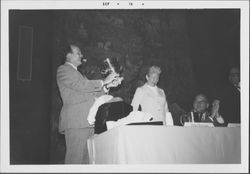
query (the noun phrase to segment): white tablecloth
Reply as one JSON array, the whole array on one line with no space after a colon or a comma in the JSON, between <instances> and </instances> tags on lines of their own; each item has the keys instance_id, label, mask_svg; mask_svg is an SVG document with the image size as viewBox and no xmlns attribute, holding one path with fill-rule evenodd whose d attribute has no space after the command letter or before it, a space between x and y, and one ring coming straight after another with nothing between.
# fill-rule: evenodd
<instances>
[{"instance_id":1,"label":"white tablecloth","mask_svg":"<svg viewBox=\"0 0 250 174\"><path fill-rule=\"evenodd\" d=\"M230 128L224 127L216 127L212 128L206 127L174 127L143 125L129 125L115 128L93 137L88 140L88 145L91 164L230 164L235 163L239 164L241 161L241 150L240 146L241 140L240 131L240 127L234 127Z\"/></svg>"}]
</instances>

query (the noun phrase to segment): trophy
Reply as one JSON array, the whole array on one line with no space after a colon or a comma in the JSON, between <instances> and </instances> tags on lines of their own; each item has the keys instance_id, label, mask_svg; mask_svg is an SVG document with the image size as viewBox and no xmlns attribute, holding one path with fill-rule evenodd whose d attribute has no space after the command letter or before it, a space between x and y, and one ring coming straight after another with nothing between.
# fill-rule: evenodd
<instances>
[{"instance_id":1,"label":"trophy","mask_svg":"<svg viewBox=\"0 0 250 174\"><path fill-rule=\"evenodd\" d=\"M101 70L101 74L105 77L106 77L110 74L114 73L118 75L117 76L111 83L114 83L121 84L121 83L124 78L119 76L121 75L120 74L122 70L122 68L118 63L116 59L112 59L112 61L110 58L106 58L103 63Z\"/></svg>"}]
</instances>

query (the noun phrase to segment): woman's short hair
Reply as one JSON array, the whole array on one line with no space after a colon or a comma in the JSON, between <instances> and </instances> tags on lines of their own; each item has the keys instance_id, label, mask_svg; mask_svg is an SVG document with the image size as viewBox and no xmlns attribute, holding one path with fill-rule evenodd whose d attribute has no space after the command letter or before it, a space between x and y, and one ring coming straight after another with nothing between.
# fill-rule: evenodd
<instances>
[{"instance_id":1,"label":"woman's short hair","mask_svg":"<svg viewBox=\"0 0 250 174\"><path fill-rule=\"evenodd\" d=\"M159 74L161 73L161 68L157 66L153 65L154 66L149 67L147 74L148 75L156 73Z\"/></svg>"}]
</instances>

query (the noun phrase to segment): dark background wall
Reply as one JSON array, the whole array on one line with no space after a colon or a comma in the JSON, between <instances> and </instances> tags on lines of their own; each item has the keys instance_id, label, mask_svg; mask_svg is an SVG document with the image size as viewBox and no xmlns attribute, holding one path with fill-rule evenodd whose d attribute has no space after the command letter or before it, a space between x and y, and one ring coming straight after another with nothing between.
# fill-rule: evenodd
<instances>
[{"instance_id":1,"label":"dark background wall","mask_svg":"<svg viewBox=\"0 0 250 174\"><path fill-rule=\"evenodd\" d=\"M124 82L122 86L112 91L113 95L122 97L126 102L130 103L136 88L145 82L145 74L147 67L153 64L161 66L162 70L159 86L165 90L170 109L174 114L175 124L179 118L176 110L187 111L191 108L193 97L197 92L205 92L212 100L227 81L227 74L230 67L240 63L240 11L236 9L229 9L225 10L66 10L46 11L42 10L30 11L19 10L10 12L10 129L11 163L62 163L65 149L64 137L58 133L58 118L62 104L56 83L56 68L62 63L64 58L62 48L65 42L79 43L84 55L88 58L88 63L78 69L92 79L100 78L99 64L107 57L117 58L123 69ZM17 80L18 30L19 25L33 26L34 30L32 81L24 82Z\"/></svg>"},{"instance_id":2,"label":"dark background wall","mask_svg":"<svg viewBox=\"0 0 250 174\"><path fill-rule=\"evenodd\" d=\"M192 60L193 69L195 81L199 91L206 93L211 100L216 97L228 80L228 73L230 68L234 66L240 67L240 11L236 9L229 9L225 10L221 9L215 10L187 10L187 18L190 48L190 56Z\"/></svg>"},{"instance_id":3,"label":"dark background wall","mask_svg":"<svg viewBox=\"0 0 250 174\"><path fill-rule=\"evenodd\" d=\"M9 11L9 54L10 52L9 62L10 106L10 154L11 164L33 164L48 163L49 159L49 149L50 125L49 125L51 109L51 92L52 78L51 72L52 63L51 65L52 57L52 44L53 31L51 28L53 20L51 14L45 11L30 11L17 10L13 11ZM20 25L33 27L33 33L32 80L30 81L23 81L17 80L18 48L18 43L19 33L18 29Z\"/></svg>"}]
</instances>

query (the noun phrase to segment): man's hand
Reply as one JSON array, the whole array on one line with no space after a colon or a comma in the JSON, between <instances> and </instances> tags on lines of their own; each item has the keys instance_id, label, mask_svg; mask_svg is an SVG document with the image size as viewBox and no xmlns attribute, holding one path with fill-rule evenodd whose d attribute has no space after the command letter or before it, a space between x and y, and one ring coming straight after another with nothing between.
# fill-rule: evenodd
<instances>
[{"instance_id":1,"label":"man's hand","mask_svg":"<svg viewBox=\"0 0 250 174\"><path fill-rule=\"evenodd\" d=\"M211 115L212 113L211 117L214 117L219 115L219 105L220 101L218 100L214 100L212 104Z\"/></svg>"},{"instance_id":2,"label":"man's hand","mask_svg":"<svg viewBox=\"0 0 250 174\"><path fill-rule=\"evenodd\" d=\"M123 79L123 77L116 77L111 83L107 84L107 88L116 87L121 84L121 83Z\"/></svg>"},{"instance_id":3,"label":"man's hand","mask_svg":"<svg viewBox=\"0 0 250 174\"><path fill-rule=\"evenodd\" d=\"M119 74L115 73L112 73L108 75L103 81L103 85L106 85L110 83L118 77L119 77Z\"/></svg>"}]
</instances>

